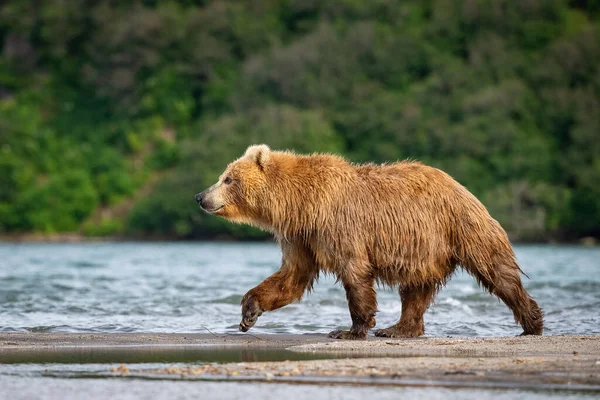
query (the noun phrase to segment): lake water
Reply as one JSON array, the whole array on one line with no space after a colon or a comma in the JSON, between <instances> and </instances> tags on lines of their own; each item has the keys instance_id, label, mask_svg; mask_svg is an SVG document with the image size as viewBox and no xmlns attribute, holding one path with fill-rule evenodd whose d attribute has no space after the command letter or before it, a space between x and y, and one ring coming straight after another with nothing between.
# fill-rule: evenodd
<instances>
[{"instance_id":1,"label":"lake water","mask_svg":"<svg viewBox=\"0 0 600 400\"><path fill-rule=\"evenodd\" d=\"M240 299L246 291L259 283L279 267L280 251L276 244L163 243L32 244L0 244L0 332L199 332L236 333L240 317ZM552 390L541 388L532 390L419 386L404 387L289 384L152 380L138 379L97 379L118 365L112 362L80 363L53 358L45 361L0 362L0 398L21 399L90 399L116 397L125 399L170 398L202 398L203 394L215 399L242 398L279 399L288 395L298 399L422 398L493 399L523 398L530 399L564 398L579 399L596 398L596 391ZM549 246L516 246L516 252L523 269L531 276L524 284L546 312L546 334L600 334L600 248ZM515 335L521 332L507 308L495 298L482 291L468 275L459 272L441 292L426 316L426 336L486 336ZM350 323L344 292L331 276L317 283L315 290L301 302L262 316L251 332L269 333L325 333ZM395 290L379 288L378 326L386 326L396 322L400 311L400 302ZM165 359L158 364L123 359L131 369L165 368Z\"/></svg>"},{"instance_id":2,"label":"lake water","mask_svg":"<svg viewBox=\"0 0 600 400\"><path fill-rule=\"evenodd\" d=\"M5 244L0 244L0 331L9 332L41 331L59 332L206 332L207 328L216 333L236 332L240 319L240 301L243 294L279 268L281 254L278 245L271 243L109 243L87 244ZM600 334L600 248L536 245L515 247L519 262L531 279L525 279L525 286L546 312L545 334ZM515 335L521 332L508 309L494 297L482 291L468 274L457 273L440 293L425 317L426 336L490 336ZM317 283L314 292L306 296L303 301L263 315L251 332L270 333L324 333L351 324L344 291L330 276ZM401 303L395 289L379 288L378 292L379 308L377 327L384 327L394 323L399 317Z\"/></svg>"},{"instance_id":3,"label":"lake water","mask_svg":"<svg viewBox=\"0 0 600 400\"><path fill-rule=\"evenodd\" d=\"M209 399L213 400L232 399L243 399L278 400L291 397L295 400L315 400L319 399L336 400L359 400L367 398L375 398L379 400L414 399L444 400L448 399L459 400L465 399L472 400L504 400L521 399L534 400L561 399L578 400L597 399L597 393L589 392L507 389L496 389L484 390L468 388L410 387L396 387L324 385L222 382L174 381L86 379L54 379L33 377L17 379L0 376L0 395L4 391L10 400L53 399L67 400L76 399L121 399L125 400L136 399Z\"/></svg>"},{"instance_id":4,"label":"lake water","mask_svg":"<svg viewBox=\"0 0 600 400\"><path fill-rule=\"evenodd\" d=\"M472 400L509 400L516 399L539 400L555 399L560 400L570 400L597 399L597 393L565 391L498 389L485 390L466 388L414 387L395 387L324 385L301 385L262 383L173 381L80 379L55 379L31 377L18 379L8 378L0 376L0 394L4 391L10 400L53 399L67 400L76 399L121 399L125 400L136 399L209 399L213 400L238 399L279 400L283 398L292 398L296 400L315 400L319 399L336 400L359 400L367 398L375 398L379 400L415 399L444 400L448 399L459 400L465 399Z\"/></svg>"}]
</instances>

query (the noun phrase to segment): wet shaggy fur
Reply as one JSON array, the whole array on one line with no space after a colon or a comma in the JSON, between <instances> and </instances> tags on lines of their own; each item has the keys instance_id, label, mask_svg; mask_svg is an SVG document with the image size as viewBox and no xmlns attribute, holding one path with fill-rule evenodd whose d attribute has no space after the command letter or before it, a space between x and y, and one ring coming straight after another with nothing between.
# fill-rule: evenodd
<instances>
[{"instance_id":1,"label":"wet shaggy fur","mask_svg":"<svg viewBox=\"0 0 600 400\"><path fill-rule=\"evenodd\" d=\"M266 145L250 146L243 156L229 165L216 184L195 197L204 210L232 221L251 224L273 233L282 247L282 267L243 297L240 329L246 332L263 312L277 309L300 299L322 272L334 274L345 288L352 324L350 331L333 331L329 337L348 339L365 339L369 329L374 328L377 306L375 282L398 287L402 303L401 317L395 325L375 331L375 336L394 337L415 337L424 334L423 315L440 289L459 266L473 276L481 286L502 300L511 310L526 334L543 334L543 312L522 286L520 269L505 231L486 209L468 190L442 171L413 161L404 161L386 165L352 164L337 156L322 154L304 155L270 150Z\"/></svg>"}]
</instances>

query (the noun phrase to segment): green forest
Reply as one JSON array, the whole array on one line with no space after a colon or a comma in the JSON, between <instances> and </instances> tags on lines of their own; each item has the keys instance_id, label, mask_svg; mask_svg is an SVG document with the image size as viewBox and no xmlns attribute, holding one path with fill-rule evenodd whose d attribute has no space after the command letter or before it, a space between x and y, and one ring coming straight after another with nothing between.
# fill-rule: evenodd
<instances>
[{"instance_id":1,"label":"green forest","mask_svg":"<svg viewBox=\"0 0 600 400\"><path fill-rule=\"evenodd\" d=\"M200 212L192 196L215 182L225 166L252 143L267 143L271 148L340 153L355 162L415 159L445 170L474 193L516 241L569 241L600 236L600 0L370 0L222 0L79 0L6 0L0 6L0 234L7 236L34 232L48 234L74 232L82 235L171 239L261 239L267 235L250 227L232 224Z\"/></svg>"}]
</instances>

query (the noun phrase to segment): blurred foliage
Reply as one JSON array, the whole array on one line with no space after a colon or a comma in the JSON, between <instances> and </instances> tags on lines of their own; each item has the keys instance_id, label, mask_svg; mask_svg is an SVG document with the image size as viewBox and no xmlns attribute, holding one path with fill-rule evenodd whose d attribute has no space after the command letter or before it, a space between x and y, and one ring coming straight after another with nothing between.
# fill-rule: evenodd
<instances>
[{"instance_id":1,"label":"blurred foliage","mask_svg":"<svg viewBox=\"0 0 600 400\"><path fill-rule=\"evenodd\" d=\"M392 1L209 0L35 1L6 0L0 6L0 233L78 231L90 235L126 235L172 238L262 238L266 235L246 226L234 225L200 212L191 196L212 184L226 166L251 143L265 142L273 148L342 153L354 161L384 162L407 158L418 159L447 171L477 195L516 240L575 239L584 236L600 236L600 16L599 0L460 0Z\"/></svg>"},{"instance_id":2,"label":"blurred foliage","mask_svg":"<svg viewBox=\"0 0 600 400\"><path fill-rule=\"evenodd\" d=\"M344 148L343 141L320 112L309 110L302 110L286 105L279 106L271 105L250 112L224 116L217 119L200 122L195 130L203 133L196 138L186 140L181 143L182 154L180 161L167 178L156 187L151 195L139 201L131 212L129 220L129 233L135 235L151 234L155 236L208 238L218 236L240 238L265 238L266 234L244 225L235 225L201 212L192 197L196 193L215 183L227 164L240 156L245 150L249 143L269 143L273 148L286 149L294 149L300 152L318 151L340 153Z\"/></svg>"}]
</instances>

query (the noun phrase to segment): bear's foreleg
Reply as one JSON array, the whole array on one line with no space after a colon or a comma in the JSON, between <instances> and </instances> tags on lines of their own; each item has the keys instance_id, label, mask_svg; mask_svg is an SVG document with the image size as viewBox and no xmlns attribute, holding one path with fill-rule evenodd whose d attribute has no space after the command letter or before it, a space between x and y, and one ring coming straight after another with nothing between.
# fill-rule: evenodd
<instances>
[{"instance_id":1,"label":"bear's foreleg","mask_svg":"<svg viewBox=\"0 0 600 400\"><path fill-rule=\"evenodd\" d=\"M245 332L251 328L263 312L278 309L290 303L301 299L305 291L311 287L318 274L318 271L308 251L300 247L296 247L289 244L282 248L283 252L283 260L281 268L257 286L246 293L242 300L242 320L239 327L241 331Z\"/></svg>"},{"instance_id":2,"label":"bear's foreleg","mask_svg":"<svg viewBox=\"0 0 600 400\"><path fill-rule=\"evenodd\" d=\"M333 331L327 336L337 339L362 340L367 339L368 330L375 326L375 317L377 310L377 304L376 293L374 289L374 278L370 276L364 278L356 279L349 282L344 282L349 309L352 321L352 325L349 331L341 331L339 330Z\"/></svg>"}]
</instances>

